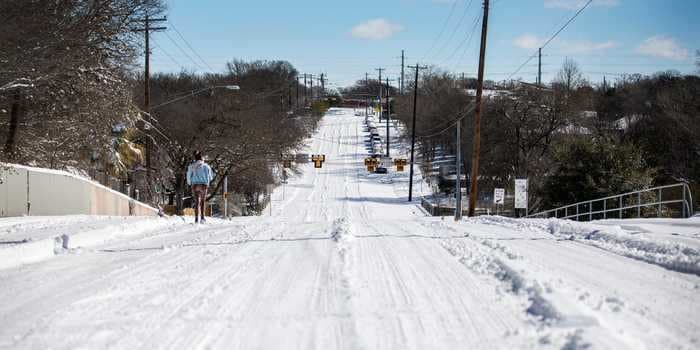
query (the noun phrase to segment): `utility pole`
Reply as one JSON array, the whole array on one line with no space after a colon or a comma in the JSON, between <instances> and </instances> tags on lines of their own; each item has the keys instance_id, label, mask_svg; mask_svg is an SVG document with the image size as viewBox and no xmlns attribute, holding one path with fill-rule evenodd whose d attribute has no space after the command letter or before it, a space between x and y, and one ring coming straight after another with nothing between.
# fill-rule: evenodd
<instances>
[{"instance_id":1,"label":"utility pole","mask_svg":"<svg viewBox=\"0 0 700 350\"><path fill-rule=\"evenodd\" d=\"M461 74L461 84L460 88L466 89L465 73L463 71Z\"/></svg>"},{"instance_id":2,"label":"utility pole","mask_svg":"<svg viewBox=\"0 0 700 350\"><path fill-rule=\"evenodd\" d=\"M542 85L542 48L539 48L538 53L539 51L538 72L537 85L540 86Z\"/></svg>"},{"instance_id":3,"label":"utility pole","mask_svg":"<svg viewBox=\"0 0 700 350\"><path fill-rule=\"evenodd\" d=\"M224 175L223 192L224 212L224 218L228 220L228 175Z\"/></svg>"},{"instance_id":4,"label":"utility pole","mask_svg":"<svg viewBox=\"0 0 700 350\"><path fill-rule=\"evenodd\" d=\"M387 109L386 128L386 157L390 157L390 111L391 113L390 106L390 89L389 80L390 79L386 78L386 87L387 85L386 92Z\"/></svg>"},{"instance_id":5,"label":"utility pole","mask_svg":"<svg viewBox=\"0 0 700 350\"><path fill-rule=\"evenodd\" d=\"M167 20L165 17L161 18L151 19L147 13L144 21L145 27L139 31L145 32L145 56L144 79L144 110L147 124L144 131L146 135L146 147L145 151L146 165L146 183L147 185L146 194L149 200L151 194L152 172L152 149L153 147L150 135L150 127L152 119L150 113L150 33L156 31L161 31L167 29L166 27L151 27L151 22L163 22Z\"/></svg>"},{"instance_id":6,"label":"utility pole","mask_svg":"<svg viewBox=\"0 0 700 350\"><path fill-rule=\"evenodd\" d=\"M312 74L310 74L310 86L311 100L313 105L313 103L315 98L313 86L314 80L314 75Z\"/></svg>"},{"instance_id":7,"label":"utility pole","mask_svg":"<svg viewBox=\"0 0 700 350\"><path fill-rule=\"evenodd\" d=\"M400 89L400 94L403 95L405 91L404 90L404 86L405 74L404 69L405 61L405 57L404 50L402 50L401 59L401 70Z\"/></svg>"},{"instance_id":8,"label":"utility pole","mask_svg":"<svg viewBox=\"0 0 700 350\"><path fill-rule=\"evenodd\" d=\"M320 81L321 79L321 95L324 96L325 96L325 75L323 72L321 75Z\"/></svg>"},{"instance_id":9,"label":"utility pole","mask_svg":"<svg viewBox=\"0 0 700 350\"><path fill-rule=\"evenodd\" d=\"M411 149L410 160L409 183L409 194L408 201L411 202L412 200L413 176L414 174L414 159L415 145L416 123L417 98L418 88L418 75L420 69L427 69L427 67L421 67L418 63L413 67L409 66L408 69L415 69L414 92L412 126Z\"/></svg>"},{"instance_id":10,"label":"utility pole","mask_svg":"<svg viewBox=\"0 0 700 350\"><path fill-rule=\"evenodd\" d=\"M304 105L305 107L308 103L308 99L307 82L307 75L305 72L304 77Z\"/></svg>"},{"instance_id":11,"label":"utility pole","mask_svg":"<svg viewBox=\"0 0 700 350\"><path fill-rule=\"evenodd\" d=\"M296 109L298 109L299 103L299 96L300 98L299 89L300 85L299 84L299 77L297 74L296 81Z\"/></svg>"},{"instance_id":12,"label":"utility pole","mask_svg":"<svg viewBox=\"0 0 700 350\"><path fill-rule=\"evenodd\" d=\"M379 84L379 108L380 106L379 113L379 120L381 121L383 109L382 100L382 75L381 77L382 71L386 70L383 68L378 68L374 70L376 70L379 72L379 76L378 80Z\"/></svg>"},{"instance_id":13,"label":"utility pole","mask_svg":"<svg viewBox=\"0 0 700 350\"><path fill-rule=\"evenodd\" d=\"M489 0L484 0L484 12L483 17L480 50L480 55L478 73L475 113L475 122L473 146L473 153L472 168L468 215L471 217L475 215L476 198L478 193L477 183L478 177L478 170L480 151L480 130L481 106L483 90L483 86L485 63L485 56L488 24ZM461 125L461 120L458 124Z\"/></svg>"},{"instance_id":14,"label":"utility pole","mask_svg":"<svg viewBox=\"0 0 700 350\"><path fill-rule=\"evenodd\" d=\"M462 205L461 198L462 200L461 185L461 125L461 118L456 124L456 184L456 195L454 220L458 221L462 219ZM471 196L470 198L470 204L471 202Z\"/></svg>"},{"instance_id":15,"label":"utility pole","mask_svg":"<svg viewBox=\"0 0 700 350\"><path fill-rule=\"evenodd\" d=\"M366 72L365 75L365 86L366 94L370 93L369 92L369 86L368 79L369 73ZM365 96L365 102L366 106L365 111L365 116L369 115L368 114L369 108L369 97L367 96Z\"/></svg>"}]
</instances>

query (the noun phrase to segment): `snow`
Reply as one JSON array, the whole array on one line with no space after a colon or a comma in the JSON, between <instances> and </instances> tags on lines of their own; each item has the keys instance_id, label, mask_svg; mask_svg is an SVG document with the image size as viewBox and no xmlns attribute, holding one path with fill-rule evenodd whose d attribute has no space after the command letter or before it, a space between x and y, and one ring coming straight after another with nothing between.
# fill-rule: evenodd
<instances>
[{"instance_id":1,"label":"snow","mask_svg":"<svg viewBox=\"0 0 700 350\"><path fill-rule=\"evenodd\" d=\"M327 155L322 170L309 164L275 191L266 215L193 225L190 218L39 217L0 219L0 240L14 240L13 247L69 235L69 247L45 257L0 269L0 325L0 348L108 348L341 349L581 349L586 347L616 349L696 348L700 347L700 276L676 264L683 262L691 265L700 240L700 218L676 220L614 220L580 223L556 220L479 217L455 222L450 218L427 217L419 204L420 195L429 195L416 166L415 202L407 202L408 173L368 174L362 164L368 152L365 148L364 116L354 116L353 109L332 109L302 153ZM396 125L392 131L392 155L406 158L408 147L398 139Z\"/></svg>"}]
</instances>

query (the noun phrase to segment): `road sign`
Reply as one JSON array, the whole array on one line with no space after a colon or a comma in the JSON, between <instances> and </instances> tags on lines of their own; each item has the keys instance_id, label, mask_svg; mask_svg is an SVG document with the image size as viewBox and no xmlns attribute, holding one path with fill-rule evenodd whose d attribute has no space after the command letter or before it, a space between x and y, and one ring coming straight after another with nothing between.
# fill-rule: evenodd
<instances>
[{"instance_id":1,"label":"road sign","mask_svg":"<svg viewBox=\"0 0 700 350\"><path fill-rule=\"evenodd\" d=\"M323 161L324 163L325 161L325 155L312 155L312 157L311 158L314 163L314 168L322 168Z\"/></svg>"},{"instance_id":2,"label":"road sign","mask_svg":"<svg viewBox=\"0 0 700 350\"><path fill-rule=\"evenodd\" d=\"M407 159L395 159L394 161L394 165L395 165L397 169L396 170L400 172L404 171L404 167L408 164Z\"/></svg>"},{"instance_id":3,"label":"road sign","mask_svg":"<svg viewBox=\"0 0 700 350\"><path fill-rule=\"evenodd\" d=\"M504 204L505 194L505 189L503 188L495 188L494 191L494 204L498 205L502 205Z\"/></svg>"},{"instance_id":4,"label":"road sign","mask_svg":"<svg viewBox=\"0 0 700 350\"><path fill-rule=\"evenodd\" d=\"M528 179L515 179L515 208L528 209Z\"/></svg>"},{"instance_id":5,"label":"road sign","mask_svg":"<svg viewBox=\"0 0 700 350\"><path fill-rule=\"evenodd\" d=\"M364 164L367 168L367 171L370 172L374 172L378 163L378 159L376 158L370 157L364 159Z\"/></svg>"}]
</instances>

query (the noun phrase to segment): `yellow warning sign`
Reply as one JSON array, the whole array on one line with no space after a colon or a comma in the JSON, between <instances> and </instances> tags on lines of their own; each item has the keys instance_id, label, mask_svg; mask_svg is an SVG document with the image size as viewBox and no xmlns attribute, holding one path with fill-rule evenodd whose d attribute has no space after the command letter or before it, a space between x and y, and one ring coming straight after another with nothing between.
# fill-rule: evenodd
<instances>
[{"instance_id":1,"label":"yellow warning sign","mask_svg":"<svg viewBox=\"0 0 700 350\"><path fill-rule=\"evenodd\" d=\"M324 163L325 161L325 155L312 155L312 157L311 158L314 163L314 168L322 168L323 161Z\"/></svg>"},{"instance_id":2,"label":"yellow warning sign","mask_svg":"<svg viewBox=\"0 0 700 350\"><path fill-rule=\"evenodd\" d=\"M407 159L394 159L394 165L396 166L396 170L400 172L404 171L404 167L408 164Z\"/></svg>"},{"instance_id":3,"label":"yellow warning sign","mask_svg":"<svg viewBox=\"0 0 700 350\"><path fill-rule=\"evenodd\" d=\"M369 158L365 158L364 160L364 164L367 168L367 171L370 172L374 172L379 161L377 158L373 158L371 157Z\"/></svg>"}]
</instances>

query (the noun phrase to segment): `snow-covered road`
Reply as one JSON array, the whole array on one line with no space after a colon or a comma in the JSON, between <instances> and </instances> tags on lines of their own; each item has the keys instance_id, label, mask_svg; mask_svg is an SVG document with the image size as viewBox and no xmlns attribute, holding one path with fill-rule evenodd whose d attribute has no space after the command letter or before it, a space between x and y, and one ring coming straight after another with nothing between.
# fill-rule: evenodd
<instances>
[{"instance_id":1,"label":"snow-covered road","mask_svg":"<svg viewBox=\"0 0 700 350\"><path fill-rule=\"evenodd\" d=\"M700 276L692 271L700 244L700 219L687 220L680 253L672 257L679 265L625 253L618 241L598 241L598 246L567 235L580 234L586 227L567 231L544 220L521 221L502 218L472 219L457 223L425 216L417 204L406 203L406 173L384 175L368 174L361 163L366 156L363 117L354 116L352 110L331 110L310 142L308 153L327 155L322 170L305 165L302 174L274 193L271 214L197 226L174 223L85 248L75 248L50 259L0 271L0 348L106 348L339 349L372 349L583 348L588 345L600 348L700 348ZM13 238L39 224L44 235L47 225L33 218L11 232ZM691 266L690 272L674 266ZM72 225L79 228L85 218Z\"/></svg>"}]
</instances>

